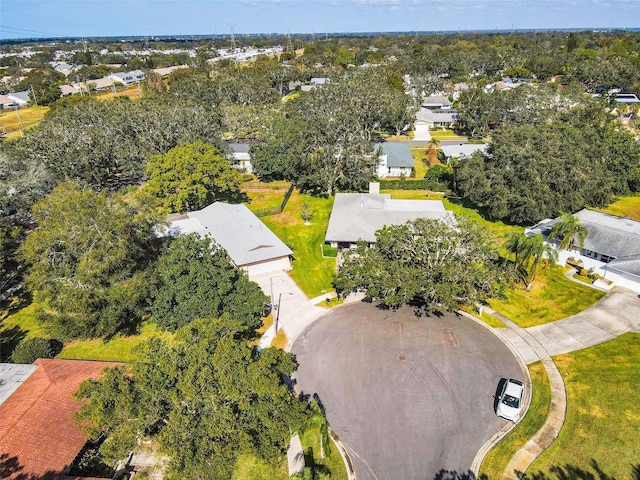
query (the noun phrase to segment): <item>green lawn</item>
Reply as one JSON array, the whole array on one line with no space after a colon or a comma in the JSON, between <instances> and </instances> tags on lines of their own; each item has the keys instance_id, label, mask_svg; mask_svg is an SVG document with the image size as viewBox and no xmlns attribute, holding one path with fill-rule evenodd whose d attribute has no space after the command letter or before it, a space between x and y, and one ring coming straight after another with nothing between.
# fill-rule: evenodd
<instances>
[{"instance_id":1,"label":"green lawn","mask_svg":"<svg viewBox=\"0 0 640 480\"><path fill-rule=\"evenodd\" d=\"M602 292L565 279L563 267L555 265L539 273L531 291L526 291L520 284L506 292L506 300L491 299L489 303L492 308L525 328L558 320L575 314L589 307L606 295Z\"/></svg>"},{"instance_id":2,"label":"green lawn","mask_svg":"<svg viewBox=\"0 0 640 480\"><path fill-rule=\"evenodd\" d=\"M34 106L17 110L9 110L0 114L0 123L4 129L7 135L7 138L13 138L21 136L21 126L25 130L39 123L49 109L49 107L39 106Z\"/></svg>"},{"instance_id":3,"label":"green lawn","mask_svg":"<svg viewBox=\"0 0 640 480\"><path fill-rule=\"evenodd\" d=\"M334 199L319 198L301 194L296 190L292 194L285 210L280 214L263 217L262 221L284 242L294 250L293 270L289 274L308 297L312 298L328 292L333 291L332 283L335 272L335 259L323 257L320 245L324 242L324 237ZM309 225L305 225L302 215L304 201L309 206L312 216Z\"/></svg>"},{"instance_id":4,"label":"green lawn","mask_svg":"<svg viewBox=\"0 0 640 480\"><path fill-rule=\"evenodd\" d=\"M537 362L528 366L533 384L532 398L530 407L525 416L515 428L510 432L491 450L482 463L480 474L485 475L489 479L500 479L513 455L542 427L549 413L551 401L551 393L550 386L546 372L541 362Z\"/></svg>"},{"instance_id":5,"label":"green lawn","mask_svg":"<svg viewBox=\"0 0 640 480\"><path fill-rule=\"evenodd\" d=\"M117 335L113 338L106 342L100 339L92 340L77 340L66 344L62 351L56 358L91 360L131 362L138 358L130 351L136 346L148 339L154 337L160 337L170 342L174 338L170 332L161 331L154 323L144 322L140 329L140 333L136 335L126 336Z\"/></svg>"},{"instance_id":6,"label":"green lawn","mask_svg":"<svg viewBox=\"0 0 640 480\"><path fill-rule=\"evenodd\" d=\"M484 229L491 231L496 243L500 245L505 242L510 232L515 232L524 233L524 228L523 227L506 224L500 221L493 222L486 219L476 210L450 200L445 198L443 201L446 209L452 211L458 215L465 216L469 218L475 223Z\"/></svg>"},{"instance_id":7,"label":"green lawn","mask_svg":"<svg viewBox=\"0 0 640 480\"><path fill-rule=\"evenodd\" d=\"M639 377L640 367L640 334L628 333L606 343L568 354L553 357L555 362L561 372L565 382L568 408L566 420L558 438L530 467L529 472L549 472L553 466L563 466L569 463L586 470L591 460L595 460L601 469L609 475L619 480L631 478L631 465L640 465L640 412L638 408L640 401Z\"/></svg>"},{"instance_id":8,"label":"green lawn","mask_svg":"<svg viewBox=\"0 0 640 480\"><path fill-rule=\"evenodd\" d=\"M118 335L106 342L102 340L77 340L67 343L57 358L129 362L137 358L130 352L133 347L154 336L159 336L170 341L174 337L171 333L160 331L154 323L146 322L141 325L140 331L137 335L127 336ZM0 311L0 336L2 340L3 348L10 352L22 339L37 337L51 338L51 335L46 331L46 326L37 319L36 314L38 304L32 303L11 313L11 309Z\"/></svg>"},{"instance_id":9,"label":"green lawn","mask_svg":"<svg viewBox=\"0 0 640 480\"><path fill-rule=\"evenodd\" d=\"M311 456L313 457L314 469L316 474L313 478L319 480L345 480L348 478L344 463L337 448L333 442L330 442L331 452L325 452L325 458L321 460L319 456L320 450L320 430L319 426L312 426L306 430L301 436L301 442L305 451L305 459L309 466Z\"/></svg>"},{"instance_id":10,"label":"green lawn","mask_svg":"<svg viewBox=\"0 0 640 480\"><path fill-rule=\"evenodd\" d=\"M625 216L640 221L640 196L628 196L626 197L622 197L604 209L600 209L598 210L603 212L618 216Z\"/></svg>"},{"instance_id":11,"label":"green lawn","mask_svg":"<svg viewBox=\"0 0 640 480\"><path fill-rule=\"evenodd\" d=\"M411 147L411 153L414 161L415 179L423 179L425 176L428 169L427 156L426 157L427 147Z\"/></svg>"},{"instance_id":12,"label":"green lawn","mask_svg":"<svg viewBox=\"0 0 640 480\"><path fill-rule=\"evenodd\" d=\"M348 479L345 467L339 452L333 443L331 443L331 451L326 454L324 459L319 458L320 448L319 444L320 436L319 426L311 426L300 437L304 452L306 466L314 470L313 480L344 480ZM258 457L250 455L241 455L238 460L231 480L284 480L289 479L286 456L274 467Z\"/></svg>"},{"instance_id":13,"label":"green lawn","mask_svg":"<svg viewBox=\"0 0 640 480\"><path fill-rule=\"evenodd\" d=\"M250 183L240 187L249 199L247 206L251 211L255 212L262 209L279 208L290 185L288 182L274 182L270 183L250 182ZM252 186L249 189L247 185Z\"/></svg>"}]
</instances>

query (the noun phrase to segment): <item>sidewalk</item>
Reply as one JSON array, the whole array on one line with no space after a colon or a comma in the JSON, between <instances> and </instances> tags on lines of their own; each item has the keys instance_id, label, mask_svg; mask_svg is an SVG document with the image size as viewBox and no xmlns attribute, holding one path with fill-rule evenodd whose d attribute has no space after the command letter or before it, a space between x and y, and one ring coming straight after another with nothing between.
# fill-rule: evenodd
<instances>
[{"instance_id":1,"label":"sidewalk","mask_svg":"<svg viewBox=\"0 0 640 480\"><path fill-rule=\"evenodd\" d=\"M503 479L517 479L531 464L557 437L564 423L566 412L566 392L564 382L561 374L551 357L596 345L608 341L630 331L640 332L640 298L636 293L625 289L615 288L605 297L588 309L573 316L554 322L524 329L508 318L493 310L485 307L486 311L503 322L508 328L497 330L518 352L527 364L542 361L550 382L551 390L551 405L549 414L545 423L540 429L512 458L503 475ZM499 441L511 429L503 429L502 434L491 439L479 451L480 458L473 462L479 466L491 446Z\"/></svg>"}]
</instances>

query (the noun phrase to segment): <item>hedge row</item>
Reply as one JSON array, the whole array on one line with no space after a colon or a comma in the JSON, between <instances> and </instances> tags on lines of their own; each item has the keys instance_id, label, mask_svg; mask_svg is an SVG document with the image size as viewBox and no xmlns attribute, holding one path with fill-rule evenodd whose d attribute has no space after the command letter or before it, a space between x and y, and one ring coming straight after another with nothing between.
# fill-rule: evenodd
<instances>
[{"instance_id":1,"label":"hedge row","mask_svg":"<svg viewBox=\"0 0 640 480\"><path fill-rule=\"evenodd\" d=\"M426 190L443 192L447 190L447 186L445 184L431 179L427 180L406 180L397 179L393 180L380 180L380 190Z\"/></svg>"}]
</instances>

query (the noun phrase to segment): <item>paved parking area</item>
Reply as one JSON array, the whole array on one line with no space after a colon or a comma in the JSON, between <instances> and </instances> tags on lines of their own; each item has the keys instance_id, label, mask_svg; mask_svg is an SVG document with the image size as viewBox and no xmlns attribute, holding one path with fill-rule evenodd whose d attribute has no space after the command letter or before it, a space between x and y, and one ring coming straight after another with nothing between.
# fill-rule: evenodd
<instances>
[{"instance_id":1,"label":"paved parking area","mask_svg":"<svg viewBox=\"0 0 640 480\"><path fill-rule=\"evenodd\" d=\"M341 437L349 452L359 479L398 480L424 479L431 480L442 470L466 472L481 445L506 423L493 413L494 398L499 381L504 377L524 379L519 364L505 345L487 329L471 320L450 314L440 317L416 317L412 308L391 311L380 310L373 305L360 303L335 308L312 325L299 336L292 348L299 364L294 379L297 391L310 395L317 394L325 408L330 426Z\"/></svg>"}]
</instances>

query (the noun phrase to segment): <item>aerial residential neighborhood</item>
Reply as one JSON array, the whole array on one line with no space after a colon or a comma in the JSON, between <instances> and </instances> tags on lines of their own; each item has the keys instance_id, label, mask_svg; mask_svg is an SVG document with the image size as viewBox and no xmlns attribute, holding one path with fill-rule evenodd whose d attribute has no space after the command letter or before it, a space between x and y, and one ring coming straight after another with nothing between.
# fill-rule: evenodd
<instances>
[{"instance_id":1,"label":"aerial residential neighborhood","mask_svg":"<svg viewBox=\"0 0 640 480\"><path fill-rule=\"evenodd\" d=\"M184 479L425 480L638 480L640 472L640 130L640 6L627 1L623 16L614 0L573 4L452 0L446 5L420 1L296 2L207 2L155 0L86 2L2 0L0 12L0 478L10 480Z\"/></svg>"}]
</instances>

